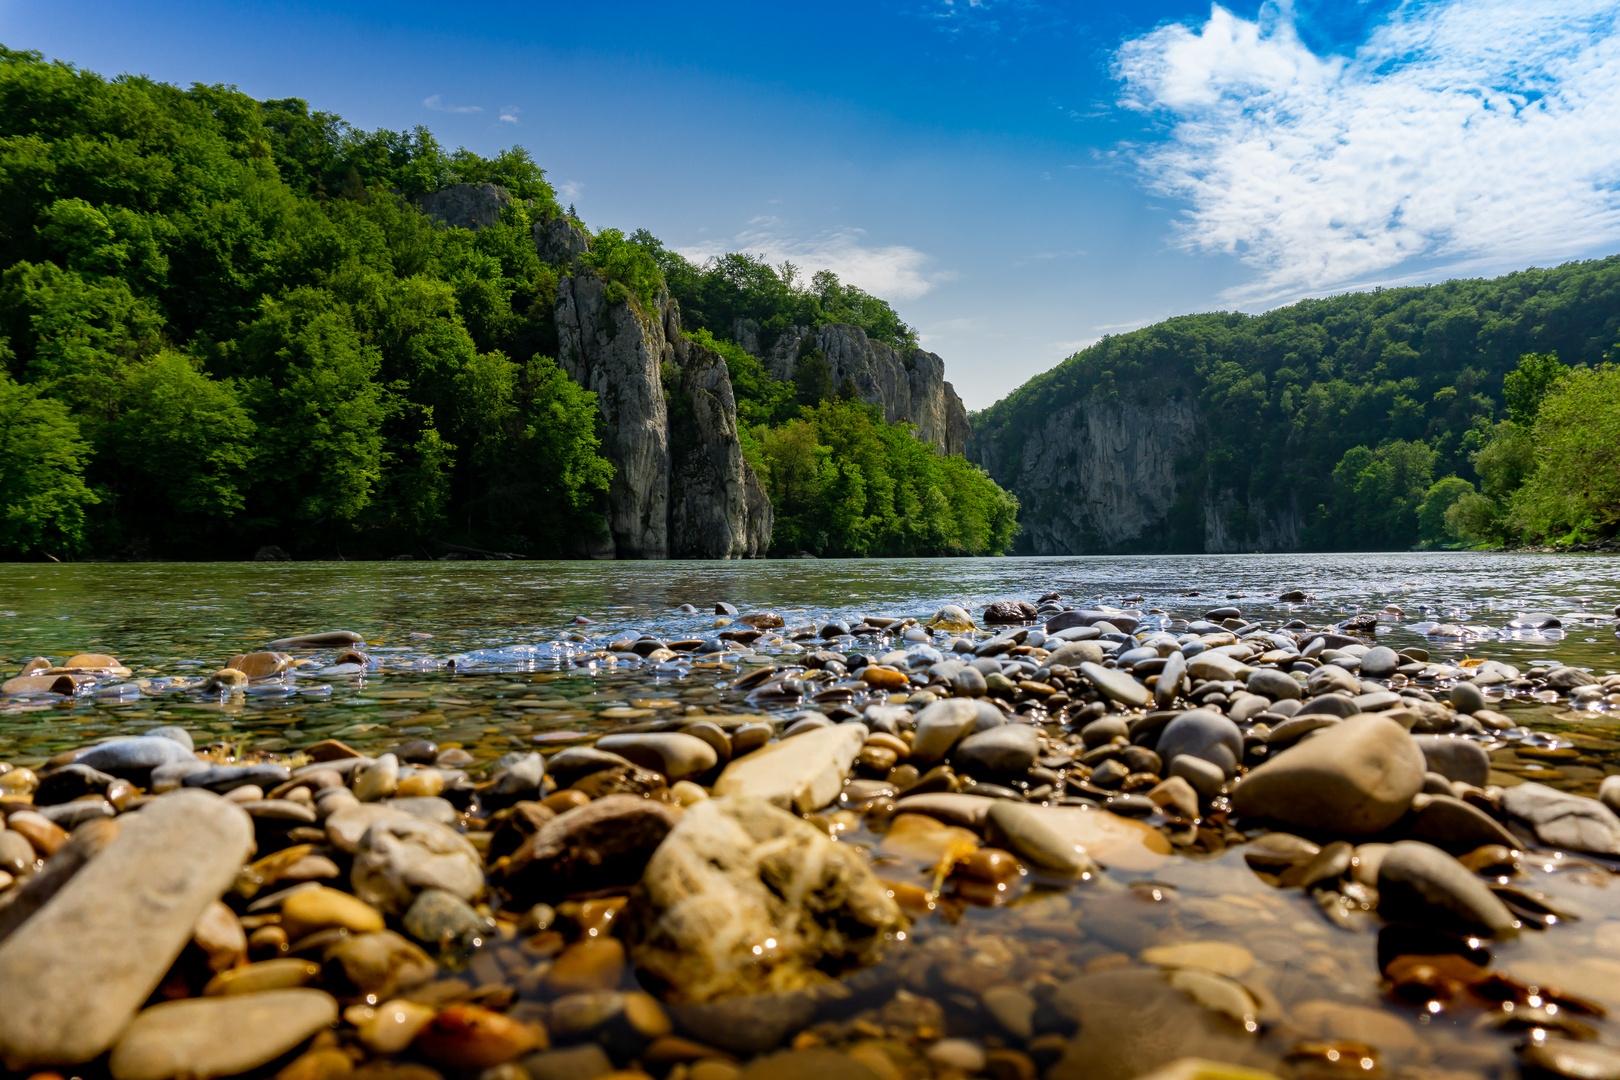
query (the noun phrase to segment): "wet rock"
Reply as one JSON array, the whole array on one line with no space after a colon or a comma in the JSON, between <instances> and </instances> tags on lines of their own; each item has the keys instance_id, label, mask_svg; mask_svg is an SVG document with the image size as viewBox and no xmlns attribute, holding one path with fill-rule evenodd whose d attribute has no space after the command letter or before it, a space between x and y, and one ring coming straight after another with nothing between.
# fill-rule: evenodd
<instances>
[{"instance_id":1,"label":"wet rock","mask_svg":"<svg viewBox=\"0 0 1620 1080\"><path fill-rule=\"evenodd\" d=\"M106 1050L152 991L189 940L203 910L230 886L251 848L253 827L246 813L215 796L189 792L164 795L122 824L118 839L80 871L29 923L27 933L11 935L0 947L0 1052L9 1068L83 1063Z\"/></svg>"},{"instance_id":2,"label":"wet rock","mask_svg":"<svg viewBox=\"0 0 1620 1080\"><path fill-rule=\"evenodd\" d=\"M1186 780L1204 801L1217 797L1225 785L1226 777L1220 766L1200 758L1189 755L1183 755L1168 767L1171 777Z\"/></svg>"},{"instance_id":3,"label":"wet rock","mask_svg":"<svg viewBox=\"0 0 1620 1080\"><path fill-rule=\"evenodd\" d=\"M1500 844L1511 848L1519 843L1516 837L1493 818L1472 805L1450 795L1422 793L1414 797L1412 804L1413 815L1407 831L1411 838L1427 841L1454 853L1465 853L1487 844Z\"/></svg>"},{"instance_id":4,"label":"wet rock","mask_svg":"<svg viewBox=\"0 0 1620 1080\"><path fill-rule=\"evenodd\" d=\"M205 1080L244 1073L276 1059L337 1020L337 1004L330 995L314 989L289 989L256 994L165 1002L144 1011L134 1018L113 1049L108 1064L113 1080Z\"/></svg>"},{"instance_id":5,"label":"wet rock","mask_svg":"<svg viewBox=\"0 0 1620 1080\"><path fill-rule=\"evenodd\" d=\"M649 857L675 826L677 812L667 804L627 794L610 795L563 814L545 824L518 849L498 875L498 883L522 904L558 899L571 893L628 885L640 878Z\"/></svg>"},{"instance_id":6,"label":"wet rock","mask_svg":"<svg viewBox=\"0 0 1620 1080\"><path fill-rule=\"evenodd\" d=\"M74 762L113 776L130 780L142 786L149 786L153 769L166 764L197 761L192 751L172 739L162 737L137 736L112 740L97 745L76 755Z\"/></svg>"},{"instance_id":7,"label":"wet rock","mask_svg":"<svg viewBox=\"0 0 1620 1080\"><path fill-rule=\"evenodd\" d=\"M506 1063L531 1052L541 1045L542 1037L536 1030L500 1013L471 1004L456 1004L443 1009L421 1029L414 1044L421 1053L434 1062L459 1069L482 1070Z\"/></svg>"},{"instance_id":8,"label":"wet rock","mask_svg":"<svg viewBox=\"0 0 1620 1080\"><path fill-rule=\"evenodd\" d=\"M393 931L384 930L343 939L327 949L324 959L324 981L326 986L355 997L387 1000L427 981L437 974L438 966L421 948Z\"/></svg>"},{"instance_id":9,"label":"wet rock","mask_svg":"<svg viewBox=\"0 0 1620 1080\"><path fill-rule=\"evenodd\" d=\"M345 892L317 885L290 893L281 905L282 925L291 941L320 930L337 927L356 934L378 931L384 928L383 916L376 908Z\"/></svg>"},{"instance_id":10,"label":"wet rock","mask_svg":"<svg viewBox=\"0 0 1620 1080\"><path fill-rule=\"evenodd\" d=\"M631 766L631 762L620 755L608 753L594 747L570 747L555 754L547 764L547 769L555 781L562 787L569 787L585 776L607 769Z\"/></svg>"},{"instance_id":11,"label":"wet rock","mask_svg":"<svg viewBox=\"0 0 1620 1080\"><path fill-rule=\"evenodd\" d=\"M1588 1042L1582 1042L1561 1038L1547 1038L1543 1040L1526 1040L1520 1050L1521 1060L1533 1069L1570 1080L1620 1080L1620 1050Z\"/></svg>"},{"instance_id":12,"label":"wet rock","mask_svg":"<svg viewBox=\"0 0 1620 1080\"><path fill-rule=\"evenodd\" d=\"M290 779L290 773L286 766L273 763L262 763L245 765L216 765L199 772L191 772L184 776L181 784L187 788L200 788L220 794L225 794L237 788L253 785L265 790L273 788ZM187 759L193 755L186 754Z\"/></svg>"},{"instance_id":13,"label":"wet rock","mask_svg":"<svg viewBox=\"0 0 1620 1080\"><path fill-rule=\"evenodd\" d=\"M325 811L323 823L329 842L340 851L350 854L356 853L366 832L376 823L403 820L411 816L406 811L387 804L361 804L354 801L351 793L344 789L337 789L332 796L320 798L318 812ZM340 803L336 809L327 809L328 800Z\"/></svg>"},{"instance_id":14,"label":"wet rock","mask_svg":"<svg viewBox=\"0 0 1620 1080\"><path fill-rule=\"evenodd\" d=\"M43 776L34 792L34 805L39 806L50 806L66 803L86 795L104 793L115 780L113 776L85 765L75 763L61 767Z\"/></svg>"},{"instance_id":15,"label":"wet rock","mask_svg":"<svg viewBox=\"0 0 1620 1080\"><path fill-rule=\"evenodd\" d=\"M1041 751L1040 737L1035 728L1022 724L1005 724L967 736L952 749L951 758L957 769L978 775L1022 774L1032 766Z\"/></svg>"},{"instance_id":16,"label":"wet rock","mask_svg":"<svg viewBox=\"0 0 1620 1080\"><path fill-rule=\"evenodd\" d=\"M269 643L268 649L323 648L347 646L362 644L365 640L363 636L355 632L338 630L323 632L280 639Z\"/></svg>"},{"instance_id":17,"label":"wet rock","mask_svg":"<svg viewBox=\"0 0 1620 1080\"><path fill-rule=\"evenodd\" d=\"M987 605L983 614L985 624L1017 624L1034 621L1039 616L1035 606L1024 601L997 601Z\"/></svg>"},{"instance_id":18,"label":"wet rock","mask_svg":"<svg viewBox=\"0 0 1620 1080\"><path fill-rule=\"evenodd\" d=\"M402 922L405 931L415 940L442 953L447 953L469 949L494 931L492 923L478 914L462 898L441 889L425 889L418 895L404 915Z\"/></svg>"},{"instance_id":19,"label":"wet rock","mask_svg":"<svg viewBox=\"0 0 1620 1080\"><path fill-rule=\"evenodd\" d=\"M739 994L794 990L826 982L831 975L869 965L880 957L889 933L902 927L900 911L861 855L798 818L756 797L724 796L692 806L654 854L632 896L626 935L638 968L675 1001L704 1002Z\"/></svg>"},{"instance_id":20,"label":"wet rock","mask_svg":"<svg viewBox=\"0 0 1620 1080\"><path fill-rule=\"evenodd\" d=\"M1062 1058L1045 1073L1052 1080L1130 1080L1182 1058L1195 1057L1236 1064L1267 1066L1249 1034L1227 1017L1197 1003L1191 995L1175 990L1159 972L1134 969L1079 976L1060 985L1053 995L1053 1005L1062 1016L1079 1024L1079 1034L1069 1041Z\"/></svg>"},{"instance_id":21,"label":"wet rock","mask_svg":"<svg viewBox=\"0 0 1620 1080\"><path fill-rule=\"evenodd\" d=\"M421 890L437 887L469 901L484 888L483 864L475 848L464 836L441 824L405 815L376 822L365 833L356 852L350 879L357 897L388 914L402 915Z\"/></svg>"},{"instance_id":22,"label":"wet rock","mask_svg":"<svg viewBox=\"0 0 1620 1080\"><path fill-rule=\"evenodd\" d=\"M1021 1040L1027 1040L1034 1036L1034 1018L1038 1006L1036 1000L1023 989L1012 986L994 986L981 992L980 999L986 1010L1008 1033Z\"/></svg>"},{"instance_id":23,"label":"wet rock","mask_svg":"<svg viewBox=\"0 0 1620 1080\"><path fill-rule=\"evenodd\" d=\"M1082 663L1102 664L1105 654L1100 645L1092 641L1060 642L1051 653L1046 662L1048 666L1062 666L1077 670Z\"/></svg>"},{"instance_id":24,"label":"wet rock","mask_svg":"<svg viewBox=\"0 0 1620 1080\"><path fill-rule=\"evenodd\" d=\"M1170 848L1167 840L1156 830L1147 825L1106 811L1066 807L1046 807L996 799L985 816L985 839L1050 872L1074 876L1094 871L1096 862L1124 870L1146 870L1161 866Z\"/></svg>"},{"instance_id":25,"label":"wet rock","mask_svg":"<svg viewBox=\"0 0 1620 1080\"><path fill-rule=\"evenodd\" d=\"M1423 785L1424 757L1402 726L1377 715L1352 717L1307 739L1254 769L1232 790L1233 809L1245 817L1268 817L1292 826L1351 834L1379 832L1399 819Z\"/></svg>"},{"instance_id":26,"label":"wet rock","mask_svg":"<svg viewBox=\"0 0 1620 1080\"><path fill-rule=\"evenodd\" d=\"M641 733L605 736L597 741L597 748L602 751L617 754L640 766L660 773L672 782L697 777L715 767L719 760L714 747L704 740L693 735L674 733Z\"/></svg>"},{"instance_id":27,"label":"wet rock","mask_svg":"<svg viewBox=\"0 0 1620 1080\"><path fill-rule=\"evenodd\" d=\"M1350 672L1344 668L1333 664L1326 664L1312 671L1306 682L1306 691L1309 696L1314 697L1332 693L1341 694L1352 697L1362 692L1359 680Z\"/></svg>"},{"instance_id":28,"label":"wet rock","mask_svg":"<svg viewBox=\"0 0 1620 1080\"><path fill-rule=\"evenodd\" d=\"M1096 663L1084 662L1079 667L1079 671L1104 696L1129 708L1140 708L1152 701L1152 696L1145 686L1128 673L1118 669L1107 669Z\"/></svg>"},{"instance_id":29,"label":"wet rock","mask_svg":"<svg viewBox=\"0 0 1620 1080\"><path fill-rule=\"evenodd\" d=\"M320 973L320 966L310 961L292 957L266 960L225 970L215 975L204 987L204 996L230 996L301 987L311 983Z\"/></svg>"},{"instance_id":30,"label":"wet rock","mask_svg":"<svg viewBox=\"0 0 1620 1080\"><path fill-rule=\"evenodd\" d=\"M963 608L953 605L946 605L938 610L932 618L925 624L925 628L931 630L941 630L951 633L962 633L976 628L971 616Z\"/></svg>"},{"instance_id":31,"label":"wet rock","mask_svg":"<svg viewBox=\"0 0 1620 1080\"><path fill-rule=\"evenodd\" d=\"M1545 679L1548 688L1564 692L1583 686L1593 685L1598 681L1591 673L1581 669L1567 666L1559 666L1549 671Z\"/></svg>"},{"instance_id":32,"label":"wet rock","mask_svg":"<svg viewBox=\"0 0 1620 1080\"><path fill-rule=\"evenodd\" d=\"M1440 848L1417 841L1399 841L1385 851L1378 871L1379 913L1384 919L1436 929L1490 935L1512 933L1515 921L1507 908L1477 876Z\"/></svg>"},{"instance_id":33,"label":"wet rock","mask_svg":"<svg viewBox=\"0 0 1620 1080\"><path fill-rule=\"evenodd\" d=\"M555 992L564 993L597 992L610 990L619 986L623 976L625 965L625 948L617 938L600 936L580 940L570 945L556 958L547 975L547 983Z\"/></svg>"},{"instance_id":34,"label":"wet rock","mask_svg":"<svg viewBox=\"0 0 1620 1080\"><path fill-rule=\"evenodd\" d=\"M363 802L375 802L392 796L398 787L400 768L399 758L391 753L384 753L371 762L355 770L352 789L357 799Z\"/></svg>"},{"instance_id":35,"label":"wet rock","mask_svg":"<svg viewBox=\"0 0 1620 1080\"><path fill-rule=\"evenodd\" d=\"M1598 800L1559 791L1531 781L1504 789L1501 800L1503 809L1512 816L1529 824L1539 839L1551 846L1606 855L1620 855L1620 817Z\"/></svg>"},{"instance_id":36,"label":"wet rock","mask_svg":"<svg viewBox=\"0 0 1620 1080\"><path fill-rule=\"evenodd\" d=\"M716 796L732 795L762 799L777 806L811 813L835 800L870 734L864 723L846 723L807 732L787 741L771 744L729 763L712 788ZM977 710L971 703L957 702L976 715Z\"/></svg>"},{"instance_id":37,"label":"wet rock","mask_svg":"<svg viewBox=\"0 0 1620 1080\"><path fill-rule=\"evenodd\" d=\"M1483 788L1488 782L1490 763L1489 756L1483 746L1468 739L1433 735L1415 735L1412 740L1424 754L1427 769L1451 780Z\"/></svg>"},{"instance_id":38,"label":"wet rock","mask_svg":"<svg viewBox=\"0 0 1620 1080\"><path fill-rule=\"evenodd\" d=\"M1193 710L1176 717L1162 730L1156 749L1162 760L1172 765L1180 756L1187 755L1208 761L1221 768L1225 777L1231 779L1243 754L1243 733L1231 719L1210 710Z\"/></svg>"}]
</instances>

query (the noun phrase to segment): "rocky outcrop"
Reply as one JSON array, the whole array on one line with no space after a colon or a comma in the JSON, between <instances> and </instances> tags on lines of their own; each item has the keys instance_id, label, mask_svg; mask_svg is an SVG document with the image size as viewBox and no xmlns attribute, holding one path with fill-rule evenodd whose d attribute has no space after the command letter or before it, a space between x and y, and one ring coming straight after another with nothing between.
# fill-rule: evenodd
<instances>
[{"instance_id":1,"label":"rocky outcrop","mask_svg":"<svg viewBox=\"0 0 1620 1080\"><path fill-rule=\"evenodd\" d=\"M815 328L791 327L767 348L763 349L758 326L749 320L738 320L732 336L744 350L759 357L775 378L791 382L800 359L815 352L826 360L835 390L849 380L859 400L882 408L886 421L910 423L918 436L951 455L966 452L971 431L966 410L950 383L944 380L944 362L939 356L918 348L900 349L870 340L861 328L845 324L831 324Z\"/></svg>"},{"instance_id":2,"label":"rocky outcrop","mask_svg":"<svg viewBox=\"0 0 1620 1080\"><path fill-rule=\"evenodd\" d=\"M412 201L424 214L442 221L448 226L476 230L498 223L503 210L515 202L506 187L489 183L454 184L443 189L413 197Z\"/></svg>"},{"instance_id":3,"label":"rocky outcrop","mask_svg":"<svg viewBox=\"0 0 1620 1080\"><path fill-rule=\"evenodd\" d=\"M610 554L622 558L762 558L769 546L772 509L763 488L742 455L737 430L735 401L726 364L718 354L689 342L681 333L678 305L662 292L650 312L575 259L589 248L584 234L566 221L555 219L535 227L536 247L543 257L575 269L559 280L555 311L561 367L580 385L596 393L602 424L602 452L616 467L608 498L608 525L612 541Z\"/></svg>"},{"instance_id":4,"label":"rocky outcrop","mask_svg":"<svg viewBox=\"0 0 1620 1080\"><path fill-rule=\"evenodd\" d=\"M1091 553L1118 549L1163 526L1178 495L1177 459L1193 450L1201 423L1196 405L1186 398L1171 398L1153 405L1086 398L1049 414L1038 428L1026 434L1017 460L1002 459L1002 443L987 435L975 441L972 457L1020 500L1023 531L1018 546L1040 555Z\"/></svg>"}]
</instances>

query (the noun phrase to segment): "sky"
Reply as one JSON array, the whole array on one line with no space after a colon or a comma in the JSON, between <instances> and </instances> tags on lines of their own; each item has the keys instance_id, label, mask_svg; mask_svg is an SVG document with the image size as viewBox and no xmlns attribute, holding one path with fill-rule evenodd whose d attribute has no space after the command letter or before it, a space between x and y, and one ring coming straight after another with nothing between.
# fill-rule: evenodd
<instances>
[{"instance_id":1,"label":"sky","mask_svg":"<svg viewBox=\"0 0 1620 1080\"><path fill-rule=\"evenodd\" d=\"M362 128L428 126L444 144L486 153L521 143L591 227L645 228L694 259L737 249L835 274L889 300L933 352L970 409L981 409L1098 338L1187 312L1269 309L1307 296L1497 273L1620 252L1620 5L1579 0L1294 0L1290 3L1038 3L1031 0L825 0L814 7L728 3L370 3L0 0L0 41L108 75L131 72L178 84L228 83L258 98L299 97Z\"/></svg>"}]
</instances>

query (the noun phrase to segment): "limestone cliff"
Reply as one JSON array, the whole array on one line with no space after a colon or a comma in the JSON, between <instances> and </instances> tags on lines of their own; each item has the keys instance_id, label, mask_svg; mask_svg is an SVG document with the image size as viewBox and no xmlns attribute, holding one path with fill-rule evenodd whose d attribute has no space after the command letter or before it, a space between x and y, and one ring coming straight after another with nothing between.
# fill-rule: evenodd
<instances>
[{"instance_id":1,"label":"limestone cliff","mask_svg":"<svg viewBox=\"0 0 1620 1080\"><path fill-rule=\"evenodd\" d=\"M918 436L947 453L965 453L971 433L967 412L950 383L944 380L944 360L920 348L899 349L869 339L859 327L836 323L815 328L791 327L767 348L762 348L759 327L750 320L737 320L732 337L745 351L759 357L775 378L790 382L801 357L817 351L827 360L835 388L850 380L860 401L880 407L887 421L910 423Z\"/></svg>"},{"instance_id":2,"label":"limestone cliff","mask_svg":"<svg viewBox=\"0 0 1620 1080\"><path fill-rule=\"evenodd\" d=\"M502 210L514 203L512 195L502 186L489 183L456 184L437 191L416 196L411 200L423 213L442 221L449 226L475 230L498 223Z\"/></svg>"},{"instance_id":3,"label":"limestone cliff","mask_svg":"<svg viewBox=\"0 0 1620 1080\"><path fill-rule=\"evenodd\" d=\"M536 225L536 250L561 262L565 257L574 272L560 278L555 309L560 364L577 383L596 393L602 421L602 452L615 466L607 513L613 553L620 558L762 558L770 544L771 508L762 486L744 459L737 434L735 401L726 364L718 354L693 344L681 334L678 306L663 292L649 311L574 258L588 249L584 235L567 223Z\"/></svg>"},{"instance_id":4,"label":"limestone cliff","mask_svg":"<svg viewBox=\"0 0 1620 1080\"><path fill-rule=\"evenodd\" d=\"M1018 551L1041 555L1177 551L1220 553L1297 549L1303 522L1295 500L1279 510L1258 499L1243 499L1228 490L1211 491L1199 478L1200 450L1207 436L1204 417L1189 393L1173 391L1157 395L1086 395L1050 411L1037 423L1015 433L982 423L976 428L968 456L1020 499Z\"/></svg>"}]
</instances>

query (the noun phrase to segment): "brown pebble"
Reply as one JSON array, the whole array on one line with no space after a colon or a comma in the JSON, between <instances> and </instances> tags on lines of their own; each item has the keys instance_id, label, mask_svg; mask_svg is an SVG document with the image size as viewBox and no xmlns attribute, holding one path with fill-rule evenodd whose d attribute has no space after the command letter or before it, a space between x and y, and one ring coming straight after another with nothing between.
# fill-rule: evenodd
<instances>
[{"instance_id":1,"label":"brown pebble","mask_svg":"<svg viewBox=\"0 0 1620 1080\"><path fill-rule=\"evenodd\" d=\"M20 811L10 815L6 822L9 829L19 834L30 843L41 857L48 858L67 842L68 833L39 813L31 811Z\"/></svg>"},{"instance_id":2,"label":"brown pebble","mask_svg":"<svg viewBox=\"0 0 1620 1080\"><path fill-rule=\"evenodd\" d=\"M450 1006L439 1013L421 1029L414 1044L426 1057L440 1064L463 1069L485 1069L511 1061L527 1053L548 1046L544 1030L535 1025L521 1023L499 1013L473 1005L461 1004Z\"/></svg>"},{"instance_id":3,"label":"brown pebble","mask_svg":"<svg viewBox=\"0 0 1620 1080\"><path fill-rule=\"evenodd\" d=\"M360 752L337 740L321 740L307 748L303 751L315 762L323 762L362 757Z\"/></svg>"},{"instance_id":4,"label":"brown pebble","mask_svg":"<svg viewBox=\"0 0 1620 1080\"><path fill-rule=\"evenodd\" d=\"M570 788L555 792L541 801L540 805L550 810L553 814L560 815L570 810L586 805L591 801L590 796L583 791L574 788Z\"/></svg>"},{"instance_id":5,"label":"brown pebble","mask_svg":"<svg viewBox=\"0 0 1620 1080\"><path fill-rule=\"evenodd\" d=\"M978 850L957 865L956 872L964 876L992 884L1004 884L1018 877L1022 868L1015 855L1000 849L987 847Z\"/></svg>"},{"instance_id":6,"label":"brown pebble","mask_svg":"<svg viewBox=\"0 0 1620 1080\"><path fill-rule=\"evenodd\" d=\"M313 981L320 973L319 964L294 958L280 958L267 960L217 973L204 987L202 996L220 996L258 993L262 991L303 987Z\"/></svg>"},{"instance_id":7,"label":"brown pebble","mask_svg":"<svg viewBox=\"0 0 1620 1080\"><path fill-rule=\"evenodd\" d=\"M236 966L245 956L248 946L247 938L241 923L233 911L221 901L214 901L204 910L193 933L193 941L207 956L210 970L217 973Z\"/></svg>"},{"instance_id":8,"label":"brown pebble","mask_svg":"<svg viewBox=\"0 0 1620 1080\"><path fill-rule=\"evenodd\" d=\"M556 958L547 976L547 981L553 990L560 993L616 989L621 981L625 965L625 951L621 942L614 938L598 938L584 939L566 948Z\"/></svg>"},{"instance_id":9,"label":"brown pebble","mask_svg":"<svg viewBox=\"0 0 1620 1080\"><path fill-rule=\"evenodd\" d=\"M306 1051L275 1074L274 1080L343 1080L354 1073L354 1061L340 1049L328 1047Z\"/></svg>"},{"instance_id":10,"label":"brown pebble","mask_svg":"<svg viewBox=\"0 0 1620 1080\"><path fill-rule=\"evenodd\" d=\"M286 949L289 940L286 932L280 925L270 925L257 928L249 934L248 943L250 951L254 953L279 952Z\"/></svg>"}]
</instances>

